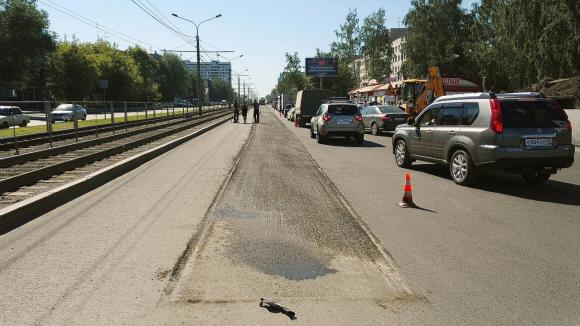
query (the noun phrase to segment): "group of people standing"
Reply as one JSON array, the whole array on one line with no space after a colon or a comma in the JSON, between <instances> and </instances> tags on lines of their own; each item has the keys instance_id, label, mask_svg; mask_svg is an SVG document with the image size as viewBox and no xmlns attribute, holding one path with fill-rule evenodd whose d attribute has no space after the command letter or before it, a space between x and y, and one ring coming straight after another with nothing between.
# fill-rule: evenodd
<instances>
[{"instance_id":1,"label":"group of people standing","mask_svg":"<svg viewBox=\"0 0 580 326\"><path fill-rule=\"evenodd\" d=\"M254 100L252 104L253 108L253 113L254 123L259 123L260 117L260 109L259 111L260 106L258 101ZM234 113L233 122L235 123L239 123L240 106L239 102L235 98L234 101ZM247 103L244 101L241 108L241 112L244 122L245 124L247 120L248 107Z\"/></svg>"}]
</instances>

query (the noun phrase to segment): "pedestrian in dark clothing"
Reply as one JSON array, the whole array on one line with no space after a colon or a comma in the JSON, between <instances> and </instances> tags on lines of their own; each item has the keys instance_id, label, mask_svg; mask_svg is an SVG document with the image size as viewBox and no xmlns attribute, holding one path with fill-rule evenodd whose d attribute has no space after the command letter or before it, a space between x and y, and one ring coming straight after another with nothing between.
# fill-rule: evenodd
<instances>
[{"instance_id":1,"label":"pedestrian in dark clothing","mask_svg":"<svg viewBox=\"0 0 580 326\"><path fill-rule=\"evenodd\" d=\"M260 113L260 107L259 102L255 99L253 103L253 115L254 121L255 123L259 123Z\"/></svg>"},{"instance_id":2,"label":"pedestrian in dark clothing","mask_svg":"<svg viewBox=\"0 0 580 326\"><path fill-rule=\"evenodd\" d=\"M241 112L244 120L244 124L246 123L248 110L247 103L244 101L243 105L242 103L242 108Z\"/></svg>"},{"instance_id":3,"label":"pedestrian in dark clothing","mask_svg":"<svg viewBox=\"0 0 580 326\"><path fill-rule=\"evenodd\" d=\"M233 118L233 122L236 123L238 123L240 111L239 112L240 107L238 102L237 99L235 99L233 104L234 106L234 110L233 114L234 114Z\"/></svg>"}]
</instances>

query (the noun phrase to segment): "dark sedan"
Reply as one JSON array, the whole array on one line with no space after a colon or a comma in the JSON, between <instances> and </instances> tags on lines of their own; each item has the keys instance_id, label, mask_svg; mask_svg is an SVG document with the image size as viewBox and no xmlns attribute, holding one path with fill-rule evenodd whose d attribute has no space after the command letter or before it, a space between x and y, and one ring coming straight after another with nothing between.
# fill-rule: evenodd
<instances>
[{"instance_id":1,"label":"dark sedan","mask_svg":"<svg viewBox=\"0 0 580 326\"><path fill-rule=\"evenodd\" d=\"M377 105L373 106L368 106L361 109L365 130L370 130L372 135L377 135L382 132L394 132L397 125L406 123L409 115L399 108L391 105Z\"/></svg>"}]
</instances>

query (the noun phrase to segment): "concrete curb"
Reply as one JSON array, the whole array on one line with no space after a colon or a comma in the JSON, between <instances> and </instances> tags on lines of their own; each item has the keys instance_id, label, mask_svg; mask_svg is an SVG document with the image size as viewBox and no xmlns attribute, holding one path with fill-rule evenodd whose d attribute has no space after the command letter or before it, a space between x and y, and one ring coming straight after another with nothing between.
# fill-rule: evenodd
<instances>
[{"instance_id":1,"label":"concrete curb","mask_svg":"<svg viewBox=\"0 0 580 326\"><path fill-rule=\"evenodd\" d=\"M123 160L79 179L51 190L42 193L0 210L0 234L4 234L67 202L95 189L151 160L156 157L192 139L209 131L226 122L232 120L230 115L204 128L141 153Z\"/></svg>"}]
</instances>

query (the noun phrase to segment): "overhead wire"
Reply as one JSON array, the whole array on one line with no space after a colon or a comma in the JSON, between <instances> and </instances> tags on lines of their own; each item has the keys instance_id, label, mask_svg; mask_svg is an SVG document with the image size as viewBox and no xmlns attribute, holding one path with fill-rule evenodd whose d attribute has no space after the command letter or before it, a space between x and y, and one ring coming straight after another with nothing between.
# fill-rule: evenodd
<instances>
[{"instance_id":1,"label":"overhead wire","mask_svg":"<svg viewBox=\"0 0 580 326\"><path fill-rule=\"evenodd\" d=\"M158 46L154 45L131 36L123 33L99 23L78 13L59 4L51 0L40 0L38 1L50 8L68 16L76 20L89 26L94 27L98 30L108 33L117 38L131 44L142 44L157 48Z\"/></svg>"},{"instance_id":2,"label":"overhead wire","mask_svg":"<svg viewBox=\"0 0 580 326\"><path fill-rule=\"evenodd\" d=\"M148 15L159 23L167 29L171 31L180 38L189 44L195 47L192 42L189 35L185 34L180 30L173 27L163 19L158 16L152 9L139 0L131 0L133 3Z\"/></svg>"}]
</instances>

